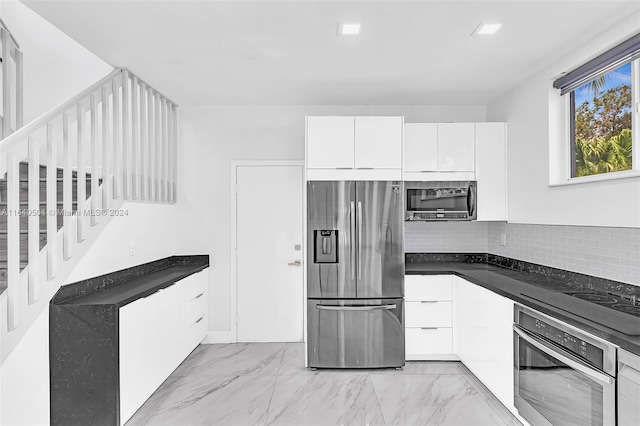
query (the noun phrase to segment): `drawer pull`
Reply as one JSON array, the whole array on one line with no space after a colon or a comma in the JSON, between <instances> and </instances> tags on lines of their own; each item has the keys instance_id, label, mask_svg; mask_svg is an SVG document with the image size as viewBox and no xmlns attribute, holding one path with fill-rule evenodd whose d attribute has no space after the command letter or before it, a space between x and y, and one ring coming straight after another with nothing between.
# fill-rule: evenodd
<instances>
[{"instance_id":1,"label":"drawer pull","mask_svg":"<svg viewBox=\"0 0 640 426\"><path fill-rule=\"evenodd\" d=\"M435 330L439 329L439 327L419 327L423 330Z\"/></svg>"},{"instance_id":2,"label":"drawer pull","mask_svg":"<svg viewBox=\"0 0 640 426\"><path fill-rule=\"evenodd\" d=\"M196 324L202 321L204 317L202 316L193 323Z\"/></svg>"},{"instance_id":3,"label":"drawer pull","mask_svg":"<svg viewBox=\"0 0 640 426\"><path fill-rule=\"evenodd\" d=\"M194 298L194 299L198 299L204 295L204 292L203 292L199 294L195 297Z\"/></svg>"},{"instance_id":4,"label":"drawer pull","mask_svg":"<svg viewBox=\"0 0 640 426\"><path fill-rule=\"evenodd\" d=\"M422 301L419 303L427 304L438 303L438 301Z\"/></svg>"}]
</instances>

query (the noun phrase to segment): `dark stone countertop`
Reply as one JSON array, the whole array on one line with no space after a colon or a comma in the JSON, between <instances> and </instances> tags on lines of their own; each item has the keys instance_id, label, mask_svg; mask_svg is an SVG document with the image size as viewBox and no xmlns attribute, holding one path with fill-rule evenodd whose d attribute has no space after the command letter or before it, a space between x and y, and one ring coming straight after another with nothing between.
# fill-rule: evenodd
<instances>
[{"instance_id":1,"label":"dark stone countertop","mask_svg":"<svg viewBox=\"0 0 640 426\"><path fill-rule=\"evenodd\" d=\"M610 342L636 355L640 355L640 316L625 313L574 297L572 293L593 292L604 295L613 295L623 305L637 308L640 301L640 287L632 285L570 272L506 258L482 254L406 254L405 271L406 275L454 274L523 305L558 319Z\"/></svg>"},{"instance_id":2,"label":"dark stone countertop","mask_svg":"<svg viewBox=\"0 0 640 426\"><path fill-rule=\"evenodd\" d=\"M120 307L158 291L188 276L201 271L209 266L209 255L193 255L191 256L173 256L119 271L81 281L61 287L51 301L51 305L113 305Z\"/></svg>"}]
</instances>

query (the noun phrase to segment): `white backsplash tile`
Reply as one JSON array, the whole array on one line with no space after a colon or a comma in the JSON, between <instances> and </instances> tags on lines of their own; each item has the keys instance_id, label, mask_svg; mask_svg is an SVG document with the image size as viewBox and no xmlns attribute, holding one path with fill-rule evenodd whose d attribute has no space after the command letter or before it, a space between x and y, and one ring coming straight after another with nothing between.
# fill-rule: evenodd
<instances>
[{"instance_id":1,"label":"white backsplash tile","mask_svg":"<svg viewBox=\"0 0 640 426\"><path fill-rule=\"evenodd\" d=\"M409 253L432 252L466 253L485 252L580 273L592 275L636 285L640 285L640 228L630 228L521 224L498 222L405 222L405 251ZM500 245L502 233L506 233L506 246Z\"/></svg>"},{"instance_id":2,"label":"white backsplash tile","mask_svg":"<svg viewBox=\"0 0 640 426\"><path fill-rule=\"evenodd\" d=\"M489 222L488 227L488 252L499 255L539 264L633 284L640 285L640 229L636 228L597 227L581 226L519 224L500 222ZM507 246L500 245L500 236L503 232L507 234Z\"/></svg>"}]
</instances>

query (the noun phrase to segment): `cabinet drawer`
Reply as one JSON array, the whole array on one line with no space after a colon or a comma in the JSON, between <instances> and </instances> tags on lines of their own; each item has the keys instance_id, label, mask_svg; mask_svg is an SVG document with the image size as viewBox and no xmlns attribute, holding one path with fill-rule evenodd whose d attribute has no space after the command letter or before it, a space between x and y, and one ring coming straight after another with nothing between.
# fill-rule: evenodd
<instances>
[{"instance_id":1,"label":"cabinet drawer","mask_svg":"<svg viewBox=\"0 0 640 426\"><path fill-rule=\"evenodd\" d=\"M200 272L187 277L182 280L178 281L177 284L181 284L184 289L186 300L189 301L201 294L207 290L207 284L206 275L203 274L203 272Z\"/></svg>"},{"instance_id":2,"label":"cabinet drawer","mask_svg":"<svg viewBox=\"0 0 640 426\"><path fill-rule=\"evenodd\" d=\"M190 325L187 333L190 345L190 350L202 342L203 339L205 338L208 326L208 315L205 313L194 320L192 324Z\"/></svg>"},{"instance_id":3,"label":"cabinet drawer","mask_svg":"<svg viewBox=\"0 0 640 426\"><path fill-rule=\"evenodd\" d=\"M421 302L405 302L405 327L452 327L452 302L443 301L425 303Z\"/></svg>"},{"instance_id":4,"label":"cabinet drawer","mask_svg":"<svg viewBox=\"0 0 640 426\"><path fill-rule=\"evenodd\" d=\"M188 325L190 325L199 318L206 314L208 309L208 301L207 292L202 292L197 296L189 301L187 305L187 311Z\"/></svg>"},{"instance_id":5,"label":"cabinet drawer","mask_svg":"<svg viewBox=\"0 0 640 426\"><path fill-rule=\"evenodd\" d=\"M405 275L405 301L428 301L439 300L452 301L452 291L453 275Z\"/></svg>"},{"instance_id":6,"label":"cabinet drawer","mask_svg":"<svg viewBox=\"0 0 640 426\"><path fill-rule=\"evenodd\" d=\"M452 328L446 328L422 329L420 328L405 328L405 349L407 355L416 354L451 354L453 349L452 344Z\"/></svg>"}]
</instances>

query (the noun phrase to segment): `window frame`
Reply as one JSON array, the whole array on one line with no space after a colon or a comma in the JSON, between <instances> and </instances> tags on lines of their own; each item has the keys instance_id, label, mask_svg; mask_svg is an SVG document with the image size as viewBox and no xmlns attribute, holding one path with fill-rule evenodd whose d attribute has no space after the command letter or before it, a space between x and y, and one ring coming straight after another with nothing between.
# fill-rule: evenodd
<instances>
[{"instance_id":1,"label":"window frame","mask_svg":"<svg viewBox=\"0 0 640 426\"><path fill-rule=\"evenodd\" d=\"M632 155L632 168L627 170L608 172L583 176L575 176L576 170L575 153L575 90L578 88L572 90L566 94L565 105L565 115L567 135L566 140L568 143L567 151L566 178L565 182L550 183L550 186L559 186L563 185L629 178L640 176L640 131L640 58L639 58L620 64L617 68L631 62L631 91L632 95L631 106Z\"/></svg>"}]
</instances>

